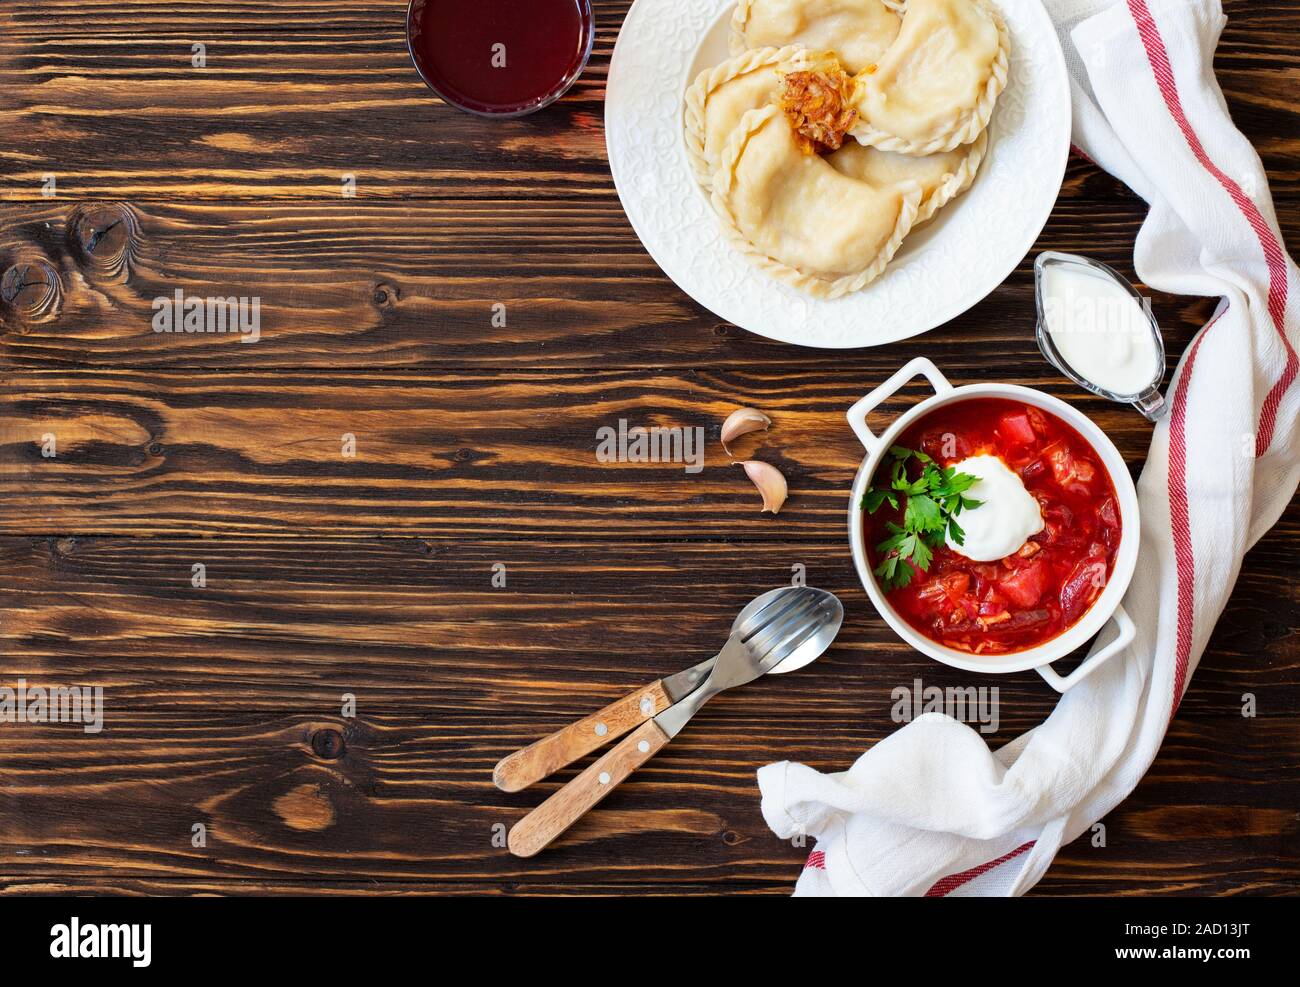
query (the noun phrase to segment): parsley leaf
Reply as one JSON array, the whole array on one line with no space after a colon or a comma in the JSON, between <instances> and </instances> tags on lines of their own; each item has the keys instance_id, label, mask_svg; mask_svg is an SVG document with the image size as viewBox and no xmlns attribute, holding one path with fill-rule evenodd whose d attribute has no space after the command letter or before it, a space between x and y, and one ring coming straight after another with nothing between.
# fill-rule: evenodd
<instances>
[{"instance_id":1,"label":"parsley leaf","mask_svg":"<svg viewBox=\"0 0 1300 987\"><path fill-rule=\"evenodd\" d=\"M886 521L887 537L876 546L882 559L874 571L886 591L909 586L916 568L928 572L935 550L942 546L948 536L957 545L964 544L964 531L954 518L963 511L979 508L983 502L964 495L978 480L974 475L956 472L954 467L940 467L925 453L896 445L887 450L890 461L888 486L868 488L862 499L861 508L874 515L886 502L897 511L904 498L902 525ZM914 480L908 476L908 464L914 460L920 467L920 474Z\"/></svg>"},{"instance_id":2,"label":"parsley leaf","mask_svg":"<svg viewBox=\"0 0 1300 987\"><path fill-rule=\"evenodd\" d=\"M911 559L921 570L928 570L932 557L932 550L925 540L915 535L909 536L914 540L912 544Z\"/></svg>"},{"instance_id":3,"label":"parsley leaf","mask_svg":"<svg viewBox=\"0 0 1300 987\"><path fill-rule=\"evenodd\" d=\"M954 516L950 516L947 525L947 531L956 545L960 546L964 545L964 531L957 522Z\"/></svg>"},{"instance_id":4,"label":"parsley leaf","mask_svg":"<svg viewBox=\"0 0 1300 987\"><path fill-rule=\"evenodd\" d=\"M863 499L863 508L873 515L884 502L888 501L894 509L898 509L898 501L896 497L889 489L873 489L866 492Z\"/></svg>"},{"instance_id":5,"label":"parsley leaf","mask_svg":"<svg viewBox=\"0 0 1300 987\"><path fill-rule=\"evenodd\" d=\"M945 519L940 504L926 494L918 492L908 497L904 518L904 525L909 531L918 532L936 531L943 528Z\"/></svg>"}]
</instances>

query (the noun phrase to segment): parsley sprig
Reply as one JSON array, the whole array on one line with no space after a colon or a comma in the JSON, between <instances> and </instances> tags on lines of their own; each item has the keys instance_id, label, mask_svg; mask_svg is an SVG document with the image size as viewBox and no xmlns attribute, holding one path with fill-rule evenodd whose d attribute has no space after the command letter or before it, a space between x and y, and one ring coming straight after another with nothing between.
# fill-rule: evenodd
<instances>
[{"instance_id":1,"label":"parsley sprig","mask_svg":"<svg viewBox=\"0 0 1300 987\"><path fill-rule=\"evenodd\" d=\"M964 496L966 492L978 479L969 473L957 473L954 467L940 467L926 453L893 445L887 453L891 457L889 486L869 487L862 499L862 508L873 515L887 501L896 511L904 499L903 525L885 522L889 537L878 544L877 550L884 558L874 571L886 591L907 586L913 577L913 570L908 561L924 571L928 570L935 549L943 545L948 535L956 545L964 545L964 532L955 518L962 510L978 508L983 502ZM922 466L920 476L913 480L908 477L908 462L913 458Z\"/></svg>"}]
</instances>

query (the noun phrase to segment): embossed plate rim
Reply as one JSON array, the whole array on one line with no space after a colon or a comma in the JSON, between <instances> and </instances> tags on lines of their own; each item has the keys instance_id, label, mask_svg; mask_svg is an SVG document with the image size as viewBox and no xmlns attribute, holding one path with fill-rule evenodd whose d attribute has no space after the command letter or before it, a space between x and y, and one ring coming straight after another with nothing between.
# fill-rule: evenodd
<instances>
[{"instance_id":1,"label":"embossed plate rim","mask_svg":"<svg viewBox=\"0 0 1300 987\"><path fill-rule=\"evenodd\" d=\"M688 295L717 316L758 335L783 342L820 348L850 348L880 345L919 335L964 313L996 289L1026 256L1049 218L1063 182L1070 146L1071 109L1068 75L1055 28L1039 0L997 0L1014 41L1009 81L993 119L989 155L972 188L907 240L887 272L862 292L832 301L810 298L774 281L745 262L723 239L717 220L691 174L682 136L681 103L700 44L721 17L728 16L735 0L634 0L615 44L608 75L605 111L607 153L618 196L631 225L656 264Z\"/></svg>"}]
</instances>

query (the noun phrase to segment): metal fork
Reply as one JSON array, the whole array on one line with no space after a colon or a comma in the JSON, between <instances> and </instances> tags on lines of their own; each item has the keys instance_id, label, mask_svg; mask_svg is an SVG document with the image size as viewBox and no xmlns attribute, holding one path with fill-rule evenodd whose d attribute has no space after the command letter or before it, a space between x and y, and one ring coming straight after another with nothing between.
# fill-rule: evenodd
<instances>
[{"instance_id":1,"label":"metal fork","mask_svg":"<svg viewBox=\"0 0 1300 987\"><path fill-rule=\"evenodd\" d=\"M816 649L817 655L825 651L838 632L843 619L843 606L831 593L800 586L777 596L759 611L743 631L733 633L721 651L703 685L637 729L516 824L508 835L508 846L515 855L528 858L548 845L676 736L702 706L720 692L753 681L802 648Z\"/></svg>"}]
</instances>

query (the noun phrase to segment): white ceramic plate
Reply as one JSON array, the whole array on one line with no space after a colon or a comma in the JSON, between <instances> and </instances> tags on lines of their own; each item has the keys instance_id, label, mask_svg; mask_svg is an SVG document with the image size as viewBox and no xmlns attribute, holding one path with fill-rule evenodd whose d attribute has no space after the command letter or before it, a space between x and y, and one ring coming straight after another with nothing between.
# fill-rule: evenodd
<instances>
[{"instance_id":1,"label":"white ceramic plate","mask_svg":"<svg viewBox=\"0 0 1300 987\"><path fill-rule=\"evenodd\" d=\"M1013 39L1009 79L992 119L988 155L972 188L905 241L886 272L863 291L832 301L814 299L782 285L755 269L725 242L713 210L691 174L682 131L682 96L699 71L725 60L734 0L634 0L617 41L609 71L605 115L608 158L621 202L636 232L655 261L682 290L723 319L767 338L815 347L840 348L880 345L925 332L961 314L995 289L1026 255L1046 222L1059 191L1069 151L1071 112L1068 79L1058 38L1040 0L997 0Z\"/></svg>"}]
</instances>

